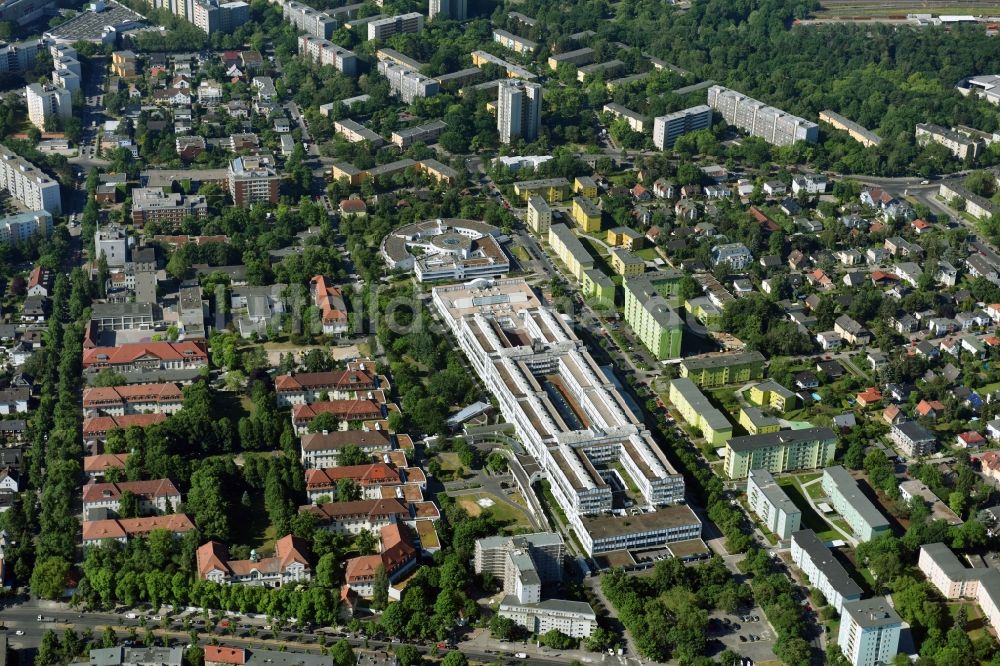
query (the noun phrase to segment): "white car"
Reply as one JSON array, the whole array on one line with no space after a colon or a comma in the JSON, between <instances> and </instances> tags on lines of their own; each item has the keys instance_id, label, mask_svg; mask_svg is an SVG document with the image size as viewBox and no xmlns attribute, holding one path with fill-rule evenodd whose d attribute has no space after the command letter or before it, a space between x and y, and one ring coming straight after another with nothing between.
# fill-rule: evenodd
<instances>
[{"instance_id":1,"label":"white car","mask_svg":"<svg viewBox=\"0 0 1000 666\"><path fill-rule=\"evenodd\" d=\"M17 630L15 633L16 636L22 636L26 633L22 630Z\"/></svg>"}]
</instances>

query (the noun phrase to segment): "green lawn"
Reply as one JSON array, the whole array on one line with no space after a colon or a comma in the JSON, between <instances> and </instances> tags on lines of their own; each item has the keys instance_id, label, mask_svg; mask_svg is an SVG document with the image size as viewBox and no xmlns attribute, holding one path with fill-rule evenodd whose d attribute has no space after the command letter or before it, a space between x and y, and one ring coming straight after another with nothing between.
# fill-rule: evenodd
<instances>
[{"instance_id":1,"label":"green lawn","mask_svg":"<svg viewBox=\"0 0 1000 666\"><path fill-rule=\"evenodd\" d=\"M833 540L843 538L828 525L820 515L815 512L803 495L793 476L778 480L779 484L793 502L802 512L802 524L805 528L812 529L821 541Z\"/></svg>"}]
</instances>

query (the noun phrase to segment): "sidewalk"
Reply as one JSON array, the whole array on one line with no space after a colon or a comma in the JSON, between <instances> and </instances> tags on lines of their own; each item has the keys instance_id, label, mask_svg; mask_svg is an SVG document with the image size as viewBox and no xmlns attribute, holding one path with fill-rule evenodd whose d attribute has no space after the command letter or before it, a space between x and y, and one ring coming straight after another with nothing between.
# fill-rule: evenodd
<instances>
[{"instance_id":1,"label":"sidewalk","mask_svg":"<svg viewBox=\"0 0 1000 666\"><path fill-rule=\"evenodd\" d=\"M582 650L556 650L543 646L538 646L532 642L524 643L517 641L502 641L491 638L488 629L475 629L472 638L459 644L460 649L464 646L468 646L477 650L510 655L519 652L524 652L528 658L553 659L565 660L567 662L575 660L590 664L601 664L621 666L624 658Z\"/></svg>"}]
</instances>

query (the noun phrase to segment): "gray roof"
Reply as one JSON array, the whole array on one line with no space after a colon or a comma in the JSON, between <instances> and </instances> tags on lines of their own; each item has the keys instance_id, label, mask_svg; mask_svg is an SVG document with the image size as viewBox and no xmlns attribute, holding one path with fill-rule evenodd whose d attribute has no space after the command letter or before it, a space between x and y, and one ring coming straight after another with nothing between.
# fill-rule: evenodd
<instances>
[{"instance_id":1,"label":"gray roof","mask_svg":"<svg viewBox=\"0 0 1000 666\"><path fill-rule=\"evenodd\" d=\"M945 574L950 580L974 580L979 578L985 570L966 567L948 546L940 542L922 545L921 550L927 554Z\"/></svg>"},{"instance_id":2,"label":"gray roof","mask_svg":"<svg viewBox=\"0 0 1000 666\"><path fill-rule=\"evenodd\" d=\"M911 442L936 441L936 437L919 423L915 421L908 421L892 426L897 430Z\"/></svg>"},{"instance_id":3,"label":"gray roof","mask_svg":"<svg viewBox=\"0 0 1000 666\"><path fill-rule=\"evenodd\" d=\"M515 595L507 595L501 602L501 607L529 608L536 609L540 611L551 611L567 613L574 613L586 616L596 620L596 615L591 606L584 602L555 599L549 599L541 601L537 603L521 603Z\"/></svg>"},{"instance_id":4,"label":"gray roof","mask_svg":"<svg viewBox=\"0 0 1000 666\"><path fill-rule=\"evenodd\" d=\"M333 666L333 657L315 654L292 652L283 652L272 650L254 650L248 651L248 657L246 661L246 666L288 666Z\"/></svg>"},{"instance_id":5,"label":"gray roof","mask_svg":"<svg viewBox=\"0 0 1000 666\"><path fill-rule=\"evenodd\" d=\"M844 467L838 465L824 469L824 476L830 479L837 490L847 503L851 505L860 517L874 530L889 527L889 522L878 509L859 488L857 482Z\"/></svg>"},{"instance_id":6,"label":"gray roof","mask_svg":"<svg viewBox=\"0 0 1000 666\"><path fill-rule=\"evenodd\" d=\"M790 430L748 436L736 437L729 440L728 445L733 451L745 451L799 442L822 440L832 440L837 437L832 429L824 427L815 427L799 430Z\"/></svg>"},{"instance_id":7,"label":"gray roof","mask_svg":"<svg viewBox=\"0 0 1000 666\"><path fill-rule=\"evenodd\" d=\"M763 355L758 351L745 352L718 354L709 354L686 358L680 363L690 371L707 368L727 367L732 366L751 363L763 363L765 359Z\"/></svg>"},{"instance_id":8,"label":"gray roof","mask_svg":"<svg viewBox=\"0 0 1000 666\"><path fill-rule=\"evenodd\" d=\"M844 604L843 612L848 615L862 628L872 628L887 627L895 625L901 625L902 621L899 616L883 597L850 602Z\"/></svg>"},{"instance_id":9,"label":"gray roof","mask_svg":"<svg viewBox=\"0 0 1000 666\"><path fill-rule=\"evenodd\" d=\"M777 509L789 515L802 512L775 481L772 474L767 469L756 469L750 471L748 475L748 484L752 481L760 490L762 494L766 497L769 503Z\"/></svg>"},{"instance_id":10,"label":"gray roof","mask_svg":"<svg viewBox=\"0 0 1000 666\"><path fill-rule=\"evenodd\" d=\"M642 274L625 280L624 285L625 289L633 294L638 303L651 315L658 324L664 328L675 327L679 328L683 326L682 319L655 287L664 277L673 278L666 276L667 271Z\"/></svg>"},{"instance_id":11,"label":"gray roof","mask_svg":"<svg viewBox=\"0 0 1000 666\"><path fill-rule=\"evenodd\" d=\"M671 381L671 385L683 396L686 401L704 420L713 430L717 431L731 429L732 425L723 412L716 408L711 403L691 380L687 378L679 378Z\"/></svg>"},{"instance_id":12,"label":"gray roof","mask_svg":"<svg viewBox=\"0 0 1000 666\"><path fill-rule=\"evenodd\" d=\"M817 536L813 530L805 529L792 534L792 541L806 553L817 569L823 572L833 589L846 600L853 598L860 599L863 593L862 589L850 576L833 554Z\"/></svg>"}]
</instances>

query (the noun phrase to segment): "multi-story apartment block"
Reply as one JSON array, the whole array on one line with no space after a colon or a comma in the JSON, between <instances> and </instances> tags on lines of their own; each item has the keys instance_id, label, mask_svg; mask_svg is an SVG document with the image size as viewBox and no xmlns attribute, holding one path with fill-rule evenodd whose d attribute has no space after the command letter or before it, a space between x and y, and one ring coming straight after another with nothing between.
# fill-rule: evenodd
<instances>
[{"instance_id":1,"label":"multi-story apartment block","mask_svg":"<svg viewBox=\"0 0 1000 666\"><path fill-rule=\"evenodd\" d=\"M300 512L308 512L316 515L319 525L328 531L340 534L356 535L364 531L376 531L385 526L410 519L410 509L398 499L389 499L361 500L346 502L332 502L321 505L307 505L300 508Z\"/></svg>"},{"instance_id":2,"label":"multi-story apartment block","mask_svg":"<svg viewBox=\"0 0 1000 666\"><path fill-rule=\"evenodd\" d=\"M670 381L668 398L688 424L699 430L708 443L714 445L724 444L732 435L732 425L724 413L715 407L689 379L680 378Z\"/></svg>"},{"instance_id":3,"label":"multi-story apartment block","mask_svg":"<svg viewBox=\"0 0 1000 666\"><path fill-rule=\"evenodd\" d=\"M154 310L154 305L149 303L121 302L109 302L107 303L93 303L91 311L91 322L97 331L152 330L159 316Z\"/></svg>"},{"instance_id":4,"label":"multi-story apartment block","mask_svg":"<svg viewBox=\"0 0 1000 666\"><path fill-rule=\"evenodd\" d=\"M135 414L153 413L170 415L179 412L183 405L184 397L179 385L171 383L151 383L110 387L89 387L84 390L82 403L84 415L100 415L121 416Z\"/></svg>"},{"instance_id":5,"label":"multi-story apartment block","mask_svg":"<svg viewBox=\"0 0 1000 666\"><path fill-rule=\"evenodd\" d=\"M16 43L0 43L0 72L7 73L22 72L31 68L36 64L38 52L43 48L43 42L37 38ZM53 59L58 58L60 54L53 53ZM75 51L70 47L75 56Z\"/></svg>"},{"instance_id":6,"label":"multi-story apartment block","mask_svg":"<svg viewBox=\"0 0 1000 666\"><path fill-rule=\"evenodd\" d=\"M80 89L81 85L80 75L70 69L59 67L53 69L51 77L53 86L57 88L61 88L67 90L71 94Z\"/></svg>"},{"instance_id":7,"label":"multi-story apartment block","mask_svg":"<svg viewBox=\"0 0 1000 666\"><path fill-rule=\"evenodd\" d=\"M581 196L577 196L572 198L571 211L571 217L581 230L587 233L595 233L600 231L602 220L602 209L590 199Z\"/></svg>"},{"instance_id":8,"label":"multi-story apartment block","mask_svg":"<svg viewBox=\"0 0 1000 666\"><path fill-rule=\"evenodd\" d=\"M247 208L256 203L263 203L276 204L278 200L281 177L275 171L263 158L248 156L240 156L230 162L228 174L228 183L230 195L237 207Z\"/></svg>"},{"instance_id":9,"label":"multi-story apartment block","mask_svg":"<svg viewBox=\"0 0 1000 666\"><path fill-rule=\"evenodd\" d=\"M696 385L703 387L714 387L736 383L743 383L763 378L765 358L759 351L750 352L714 353L684 358L680 364L680 376L691 379Z\"/></svg>"},{"instance_id":10,"label":"multi-story apartment block","mask_svg":"<svg viewBox=\"0 0 1000 666\"><path fill-rule=\"evenodd\" d=\"M870 599L844 603L838 639L841 650L852 666L873 666L890 663L897 654L902 621L900 617L884 598L878 597Z\"/></svg>"},{"instance_id":11,"label":"multi-story apartment block","mask_svg":"<svg viewBox=\"0 0 1000 666\"><path fill-rule=\"evenodd\" d=\"M774 474L789 471L820 468L833 460L837 439L835 433L829 428L819 427L799 430L790 430L731 438L726 444L724 469L728 477L734 479L747 477L751 470L764 469Z\"/></svg>"},{"instance_id":12,"label":"multi-story apartment block","mask_svg":"<svg viewBox=\"0 0 1000 666\"><path fill-rule=\"evenodd\" d=\"M822 488L830 499L834 509L848 524L857 538L864 542L890 530L889 522L865 494L860 490L856 481L843 466L834 466L823 469Z\"/></svg>"},{"instance_id":13,"label":"multi-story apartment block","mask_svg":"<svg viewBox=\"0 0 1000 666\"><path fill-rule=\"evenodd\" d=\"M912 457L918 457L933 454L937 445L936 436L916 421L906 421L892 425L888 434L889 439L894 442L905 455Z\"/></svg>"},{"instance_id":14,"label":"multi-story apartment block","mask_svg":"<svg viewBox=\"0 0 1000 666\"><path fill-rule=\"evenodd\" d=\"M385 143L381 136L366 127L360 123L351 119L342 119L334 121L334 129L336 133L341 134L349 143L359 143L365 141L369 141L375 149Z\"/></svg>"},{"instance_id":15,"label":"multi-story apartment block","mask_svg":"<svg viewBox=\"0 0 1000 666\"><path fill-rule=\"evenodd\" d=\"M556 71L560 65L565 64L576 66L586 65L594 61L596 53L593 48L585 47L571 51L553 55L549 57L547 63L551 70Z\"/></svg>"},{"instance_id":16,"label":"multi-story apartment block","mask_svg":"<svg viewBox=\"0 0 1000 666\"><path fill-rule=\"evenodd\" d=\"M540 635L552 630L557 630L566 635L576 638L587 638L597 626L596 615L590 605L584 602L551 599L532 603L520 603L514 595L508 595L500 603L499 614L514 621L518 625L524 627L533 634Z\"/></svg>"},{"instance_id":17,"label":"multi-story apartment block","mask_svg":"<svg viewBox=\"0 0 1000 666\"><path fill-rule=\"evenodd\" d=\"M652 273L646 273L626 279L624 283L624 308L625 320L650 352L659 360L663 360L680 357L684 325L682 318L668 302L667 297L676 296L676 291L681 275L678 271L669 270Z\"/></svg>"},{"instance_id":18,"label":"multi-story apartment block","mask_svg":"<svg viewBox=\"0 0 1000 666\"><path fill-rule=\"evenodd\" d=\"M132 188L132 221L137 229L142 229L147 223L154 222L177 226L189 217L200 218L208 215L209 209L207 200L204 196L173 193L167 193L161 188Z\"/></svg>"},{"instance_id":19,"label":"multi-story apartment block","mask_svg":"<svg viewBox=\"0 0 1000 666\"><path fill-rule=\"evenodd\" d=\"M113 51L111 67L114 74L122 78L130 78L136 76L138 72L138 59L135 53L129 50Z\"/></svg>"},{"instance_id":20,"label":"multi-story apartment block","mask_svg":"<svg viewBox=\"0 0 1000 666\"><path fill-rule=\"evenodd\" d=\"M948 600L955 600L964 598L976 600L984 616L994 629L1000 627L1000 571L991 567L967 568L944 543L932 543L921 546L918 562L918 567L932 585Z\"/></svg>"},{"instance_id":21,"label":"multi-story apartment block","mask_svg":"<svg viewBox=\"0 0 1000 666\"><path fill-rule=\"evenodd\" d=\"M970 161L975 159L985 146L981 140L971 138L961 133L938 125L921 123L916 125L915 136L918 144L923 145L929 142L933 142L946 147L956 158L965 161Z\"/></svg>"},{"instance_id":22,"label":"multi-story apartment block","mask_svg":"<svg viewBox=\"0 0 1000 666\"><path fill-rule=\"evenodd\" d=\"M700 533L700 523L686 505L666 507L682 500L684 483L643 425L596 364L570 326L551 309L543 306L528 284L519 279L483 280L467 284L434 288L433 302L478 375L497 399L504 418L511 423L527 451L547 474L554 498L588 553L666 543ZM652 510L631 515L626 522L612 515L612 487L604 475L621 473L631 478L635 501Z\"/></svg>"},{"instance_id":23,"label":"multi-story apartment block","mask_svg":"<svg viewBox=\"0 0 1000 666\"><path fill-rule=\"evenodd\" d=\"M630 278L643 275L646 265L644 259L621 247L611 248L610 254L611 266L615 273L626 278Z\"/></svg>"},{"instance_id":24,"label":"multi-story apartment block","mask_svg":"<svg viewBox=\"0 0 1000 666\"><path fill-rule=\"evenodd\" d=\"M349 76L354 76L357 71L357 57L353 52L346 49L325 39L312 35L301 35L298 40L299 54L321 65L328 65Z\"/></svg>"},{"instance_id":25,"label":"multi-story apartment block","mask_svg":"<svg viewBox=\"0 0 1000 666\"><path fill-rule=\"evenodd\" d=\"M570 184L567 179L561 177L557 178L542 179L514 182L514 193L520 198L522 202L526 202L530 196L535 195L542 197L548 204L557 203L565 200L570 191Z\"/></svg>"},{"instance_id":26,"label":"multi-story apartment block","mask_svg":"<svg viewBox=\"0 0 1000 666\"><path fill-rule=\"evenodd\" d=\"M488 572L501 582L505 593L516 595L519 601L540 600L541 585L560 582L562 578L562 564L566 553L563 539L558 533L531 533L512 537L502 536L489 537L477 540L474 555L474 569L477 574Z\"/></svg>"},{"instance_id":27,"label":"multi-story apartment block","mask_svg":"<svg viewBox=\"0 0 1000 666\"><path fill-rule=\"evenodd\" d=\"M744 427L750 435L754 435L778 432L781 428L780 420L776 418L766 414L756 407L746 406L741 406L738 421L740 425Z\"/></svg>"},{"instance_id":28,"label":"multi-story apartment block","mask_svg":"<svg viewBox=\"0 0 1000 666\"><path fill-rule=\"evenodd\" d=\"M61 200L59 183L35 166L0 144L0 187L9 193L11 197L19 201L29 210L43 210L53 215L61 214Z\"/></svg>"},{"instance_id":29,"label":"multi-story apartment block","mask_svg":"<svg viewBox=\"0 0 1000 666\"><path fill-rule=\"evenodd\" d=\"M548 230L548 242L558 258L566 265L570 273L579 280L583 279L584 272L594 267L594 259L576 235L565 224L551 224ZM536 200L541 197L531 197Z\"/></svg>"},{"instance_id":30,"label":"multi-story apartment block","mask_svg":"<svg viewBox=\"0 0 1000 666\"><path fill-rule=\"evenodd\" d=\"M468 0L430 0L428 17L433 20L435 17L440 16L457 21L465 21L468 17Z\"/></svg>"},{"instance_id":31,"label":"multi-story apartment block","mask_svg":"<svg viewBox=\"0 0 1000 666\"><path fill-rule=\"evenodd\" d=\"M552 223L552 211L550 207L542 197L533 194L528 200L527 206L526 221L527 225L533 232L542 237L547 236Z\"/></svg>"},{"instance_id":32,"label":"multi-story apartment block","mask_svg":"<svg viewBox=\"0 0 1000 666\"><path fill-rule=\"evenodd\" d=\"M47 237L51 234L53 227L52 215L46 211L40 210L20 213L4 217L0 221L0 244L21 243L35 236Z\"/></svg>"},{"instance_id":33,"label":"multi-story apartment block","mask_svg":"<svg viewBox=\"0 0 1000 666\"><path fill-rule=\"evenodd\" d=\"M793 560L806 576L811 586L819 590L826 600L839 614L843 613L844 603L860 601L863 592L859 585L853 580L831 551L817 536L813 530L805 529L791 534L791 555Z\"/></svg>"},{"instance_id":34,"label":"multi-story apartment block","mask_svg":"<svg viewBox=\"0 0 1000 666\"><path fill-rule=\"evenodd\" d=\"M537 43L504 30L496 28L493 32L493 38L495 42L508 49L520 54L533 54L539 45Z\"/></svg>"},{"instance_id":35,"label":"multi-story apartment block","mask_svg":"<svg viewBox=\"0 0 1000 666\"><path fill-rule=\"evenodd\" d=\"M767 528L782 540L790 538L794 532L799 530L801 522L801 511L775 481L771 473L763 469L750 470L747 479L747 493L749 506L764 523Z\"/></svg>"},{"instance_id":36,"label":"multi-story apartment block","mask_svg":"<svg viewBox=\"0 0 1000 666\"><path fill-rule=\"evenodd\" d=\"M123 268L128 260L128 235L124 227L115 224L104 227L98 227L95 232L94 245L95 258L99 260L102 255L110 268Z\"/></svg>"},{"instance_id":37,"label":"multi-story apartment block","mask_svg":"<svg viewBox=\"0 0 1000 666\"><path fill-rule=\"evenodd\" d=\"M818 126L814 123L789 114L739 93L721 86L713 85L708 90L708 105L721 114L726 122L754 136L760 137L769 143L779 146L789 145L801 140L815 143L818 139Z\"/></svg>"},{"instance_id":38,"label":"multi-story apartment block","mask_svg":"<svg viewBox=\"0 0 1000 666\"><path fill-rule=\"evenodd\" d=\"M517 137L527 142L535 140L539 134L541 126L541 110L543 90L541 84L518 80L500 81L498 90L497 113L497 124L501 142L508 145Z\"/></svg>"},{"instance_id":39,"label":"multi-story apartment block","mask_svg":"<svg viewBox=\"0 0 1000 666\"><path fill-rule=\"evenodd\" d=\"M395 130L391 136L391 142L401 148L405 149L417 142L422 142L426 144L430 144L436 141L443 131L447 128L447 124L440 120L434 120L416 126Z\"/></svg>"},{"instance_id":40,"label":"multi-story apartment block","mask_svg":"<svg viewBox=\"0 0 1000 666\"><path fill-rule=\"evenodd\" d=\"M604 105L602 111L615 117L624 119L629 125L632 130L637 132L642 133L648 128L648 118L617 103L609 103ZM709 116L709 125L711 120L711 116Z\"/></svg>"},{"instance_id":41,"label":"multi-story apartment block","mask_svg":"<svg viewBox=\"0 0 1000 666\"><path fill-rule=\"evenodd\" d=\"M262 558L253 553L249 560L231 560L225 545L215 541L208 542L199 547L197 551L198 578L220 584L236 584L277 588L287 584L309 581L312 574L308 546L304 540L290 534L275 541L275 556Z\"/></svg>"},{"instance_id":42,"label":"multi-story apartment block","mask_svg":"<svg viewBox=\"0 0 1000 666\"><path fill-rule=\"evenodd\" d=\"M230 33L248 21L250 16L249 6L246 2L238 1L220 3L216 0L193 0L193 18L191 22L206 33L210 35L217 32Z\"/></svg>"},{"instance_id":43,"label":"multi-story apartment block","mask_svg":"<svg viewBox=\"0 0 1000 666\"><path fill-rule=\"evenodd\" d=\"M873 132L835 112L828 110L820 111L819 120L828 124L837 129L848 132L849 136L866 147L878 146L881 142L881 138Z\"/></svg>"},{"instance_id":44,"label":"multi-story apartment block","mask_svg":"<svg viewBox=\"0 0 1000 666\"><path fill-rule=\"evenodd\" d=\"M338 21L327 13L319 11L301 3L289 1L283 4L283 17L298 29L312 36L322 40L329 40L338 25Z\"/></svg>"},{"instance_id":45,"label":"multi-story apartment block","mask_svg":"<svg viewBox=\"0 0 1000 666\"><path fill-rule=\"evenodd\" d=\"M406 103L411 103L418 98L436 96L440 91L440 85L435 79L425 76L414 70L387 60L378 61L378 72L388 79L391 91Z\"/></svg>"},{"instance_id":46,"label":"multi-story apartment block","mask_svg":"<svg viewBox=\"0 0 1000 666\"><path fill-rule=\"evenodd\" d=\"M138 498L140 512L144 514L169 514L181 503L181 495L169 478L145 481L130 481L118 483L89 483L83 488L82 497L84 518L88 517L91 511L102 509L115 513L119 512L122 493L129 492Z\"/></svg>"},{"instance_id":47,"label":"multi-story apartment block","mask_svg":"<svg viewBox=\"0 0 1000 666\"><path fill-rule=\"evenodd\" d=\"M65 120L72 116L72 108L71 93L66 89L46 84L32 83L26 86L26 96L29 120L40 130L46 131L46 122L55 119L59 121Z\"/></svg>"},{"instance_id":48,"label":"multi-story apartment block","mask_svg":"<svg viewBox=\"0 0 1000 666\"><path fill-rule=\"evenodd\" d=\"M707 105L700 105L654 118L653 137L654 145L661 150L667 150L672 148L677 138L685 134L699 130L710 128L712 123L713 109Z\"/></svg>"},{"instance_id":49,"label":"multi-story apartment block","mask_svg":"<svg viewBox=\"0 0 1000 666\"><path fill-rule=\"evenodd\" d=\"M368 40L383 40L395 34L408 33L419 33L423 28L424 16L416 11L406 14L386 17L369 22L367 26Z\"/></svg>"},{"instance_id":50,"label":"multi-story apartment block","mask_svg":"<svg viewBox=\"0 0 1000 666\"><path fill-rule=\"evenodd\" d=\"M384 430L347 430L343 431L308 433L302 436L300 441L302 466L306 469L333 467L337 465L341 451L348 447L356 447L370 456L386 453L394 448L393 436Z\"/></svg>"}]
</instances>

